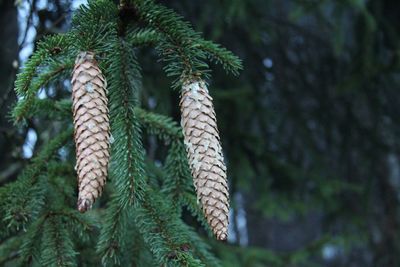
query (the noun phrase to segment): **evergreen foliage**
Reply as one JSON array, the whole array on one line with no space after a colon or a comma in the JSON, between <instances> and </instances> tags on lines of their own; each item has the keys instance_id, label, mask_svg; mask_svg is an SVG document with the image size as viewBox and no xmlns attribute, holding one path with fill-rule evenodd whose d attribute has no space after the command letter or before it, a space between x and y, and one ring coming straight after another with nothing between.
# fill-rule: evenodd
<instances>
[{"instance_id":1,"label":"evergreen foliage","mask_svg":"<svg viewBox=\"0 0 400 267\"><path fill-rule=\"evenodd\" d=\"M108 0L90 1L75 14L71 31L66 34L59 34L44 38L19 74L15 84L19 100L12 112L12 116L16 123L38 117L57 120L63 125L56 136L52 137L17 179L0 189L0 263L6 266L92 266L96 264L128 266L220 266L205 240L184 220L183 209L189 210L199 222L208 227L196 202L180 128L171 118L141 109L140 97L142 87L141 69L136 58L137 48L144 45L154 46L161 61L165 63L165 74L174 78L173 87L180 85L184 79L194 76L210 78L207 58L220 64L228 71L236 75L241 68L241 62L232 53L218 45L203 39L177 13L151 1L122 1L119 6ZM73 170L74 158L72 136L71 103L69 99L56 100L38 98L38 92L56 82L61 82L65 88L69 88L68 80L78 51L94 51L108 82L110 118L112 137L111 158L108 182L105 193L92 211L82 215L75 210L76 186L76 175ZM159 165L150 163L143 145L143 131L148 135L155 136L165 143L166 155Z\"/></svg>"},{"instance_id":2,"label":"evergreen foliage","mask_svg":"<svg viewBox=\"0 0 400 267\"><path fill-rule=\"evenodd\" d=\"M175 230L189 228L183 238L190 240L179 249L171 249L167 265L176 265L177 257L187 252L207 266L213 266L210 250L220 259L223 266L308 266L364 266L400 266L399 165L399 77L400 3L393 0L344 1L262 0L182 1L178 0L134 1L139 5L148 5L149 15L134 8L120 8L115 0L95 2L75 13L77 0L19 0L0 2L1 39L0 106L3 116L0 120L0 187L4 187L0 202L0 266L37 265L52 264L42 252L40 244L51 235L37 232L35 243L31 243L35 223L45 219L38 229L49 228L52 221L67 227L75 254L65 255L60 261L85 266L114 265L158 266L169 247L164 238L155 236L156 230L148 232L151 236L144 238L135 221L135 212L148 216L150 212L137 201L119 214L116 184L120 180L111 174L102 197L98 199L93 210L84 216L76 213L76 179L72 135L52 155L38 171L24 173L32 167L31 154L38 157L53 138L71 126L70 66L57 74L57 68L72 62L79 50L94 50L104 74L111 67L115 47L133 50L133 59L139 61L142 87L135 95L133 112L142 132L140 141L146 151L141 162L145 176L143 193L151 188L156 204L162 198L174 220L179 217L185 223L173 226ZM203 216L198 208L185 157L175 157L183 148L180 138L179 118L177 90L168 90L171 83L179 88L182 77L178 71L169 78L162 69L175 64L181 69L186 65L179 62L190 54L193 62L209 65L188 70L208 76L215 107L229 175L231 203L229 244L218 243L207 237ZM239 78L228 74L217 64L222 54L213 55L213 50L201 36L227 46L243 59L244 68ZM90 227L77 226L74 232L62 219L46 217L47 211L60 212L60 207L82 218L90 219ZM23 70L16 85L20 102L11 117L18 119L18 127L11 127L7 114L17 98L13 91L18 53ZM168 24L182 16L202 35L194 33L189 24L169 28ZM159 257L155 257L148 240L158 241L160 248ZM37 48L29 61L25 61L31 45ZM106 242L109 236L120 240L121 244ZM72 14L74 27L68 34L53 34L71 29ZM163 224L170 223L167 217L157 216ZM186 36L196 40L195 44L184 42ZM112 226L113 216L123 223ZM22 248L28 252L26 260L21 256ZM146 193L133 198L149 199ZM69 245L59 246L68 254ZM28 177L23 184L16 177ZM12 187L15 194L3 194ZM153 218L147 222L159 227ZM103 230L106 223L110 227L108 233ZM154 14L152 10L171 13ZM163 60L164 55L177 60ZM13 203L24 206L19 211ZM32 37L40 40L35 46ZM238 62L234 59L222 65Z\"/></svg>"}]
</instances>

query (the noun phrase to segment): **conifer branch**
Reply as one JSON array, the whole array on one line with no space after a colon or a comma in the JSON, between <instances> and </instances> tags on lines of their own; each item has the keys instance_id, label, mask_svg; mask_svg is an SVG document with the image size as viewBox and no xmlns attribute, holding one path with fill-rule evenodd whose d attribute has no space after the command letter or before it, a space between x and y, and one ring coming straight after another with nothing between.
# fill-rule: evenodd
<instances>
[{"instance_id":1,"label":"conifer branch","mask_svg":"<svg viewBox=\"0 0 400 267\"><path fill-rule=\"evenodd\" d=\"M182 226L182 222L169 211L168 204L165 200L161 200L158 196L148 188L144 199L140 206L135 211L135 221L137 229L140 231L145 241L149 246L159 265L169 263L179 264L179 266L204 266L200 260L194 258L190 250L191 245L187 243L189 239L186 229Z\"/></svg>"},{"instance_id":2,"label":"conifer branch","mask_svg":"<svg viewBox=\"0 0 400 267\"><path fill-rule=\"evenodd\" d=\"M217 63L222 65L225 70L235 75L238 75L240 70L243 68L241 60L230 51L220 45L213 42L198 38L200 39L197 42L197 48L205 52L208 58ZM131 37L129 41L135 47L147 45L152 45L156 46L162 39L162 34L154 30L150 29L141 29L136 31Z\"/></svg>"},{"instance_id":3,"label":"conifer branch","mask_svg":"<svg viewBox=\"0 0 400 267\"><path fill-rule=\"evenodd\" d=\"M25 92L23 97L18 103L14 109L12 115L16 122L18 122L25 118L27 112L30 108L33 103L33 99L35 98L38 91L45 86L50 82L60 77L63 73L65 74L72 69L73 65L73 61L71 60L64 63L52 64L47 72L41 73L34 81Z\"/></svg>"},{"instance_id":4,"label":"conifer branch","mask_svg":"<svg viewBox=\"0 0 400 267\"><path fill-rule=\"evenodd\" d=\"M161 39L159 35L155 30L151 29L140 29L135 31L128 37L127 41L135 47L143 46L148 45L156 45L160 40Z\"/></svg>"},{"instance_id":5,"label":"conifer branch","mask_svg":"<svg viewBox=\"0 0 400 267\"><path fill-rule=\"evenodd\" d=\"M117 190L120 194L127 196L125 205L132 204L135 198L141 198L141 191L144 181L144 153L140 138L141 136L140 127L133 108L138 105L138 96L141 86L141 78L136 59L133 56L133 51L129 51L124 39L116 39L116 46L113 51L117 51L117 56L110 58L111 63L108 74L110 82L110 117L114 118L111 125L113 139L115 140L112 146L112 164L110 168L115 171L115 175L120 178L116 181ZM122 146L126 150L119 150Z\"/></svg>"},{"instance_id":6,"label":"conifer branch","mask_svg":"<svg viewBox=\"0 0 400 267\"><path fill-rule=\"evenodd\" d=\"M177 140L182 138L182 131L180 125L167 116L148 111L136 106L132 109L140 123L149 134L155 135L161 139L168 141ZM58 101L56 101L49 99L39 99L35 98L29 107L27 107L25 120L37 116L42 116L53 119L63 119L71 117L71 101L66 99Z\"/></svg>"},{"instance_id":7,"label":"conifer branch","mask_svg":"<svg viewBox=\"0 0 400 267\"><path fill-rule=\"evenodd\" d=\"M105 215L104 222L100 235L96 250L101 257L103 265L107 265L107 263L115 264L119 264L122 256L122 250L125 246L125 238L126 231L125 227L127 224L129 211L132 210L120 205L120 198L114 196L107 208L107 211Z\"/></svg>"},{"instance_id":8,"label":"conifer branch","mask_svg":"<svg viewBox=\"0 0 400 267\"><path fill-rule=\"evenodd\" d=\"M192 228L185 224L184 223L183 227L186 228L189 234L190 243L193 245L193 250L195 255L208 267L208 266L213 267L217 267L221 266L221 264L219 260L210 252L211 249L209 245L205 242L199 236ZM212 232L210 228L209 230L209 234L212 235ZM205 223L207 222L204 219Z\"/></svg>"},{"instance_id":9,"label":"conifer branch","mask_svg":"<svg viewBox=\"0 0 400 267\"><path fill-rule=\"evenodd\" d=\"M26 234L23 239L22 244L20 251L20 261L21 265L25 265L31 263L35 258L36 262L39 258L40 252L39 253L40 247L41 235L43 231L44 224L46 219L46 215L43 215L35 221L28 229Z\"/></svg>"},{"instance_id":10,"label":"conifer branch","mask_svg":"<svg viewBox=\"0 0 400 267\"><path fill-rule=\"evenodd\" d=\"M4 241L0 239L0 266L6 266L6 263L15 260L19 255L18 250L19 250L21 246L21 241L22 243L20 236L17 235L12 237L5 240Z\"/></svg>"},{"instance_id":11,"label":"conifer branch","mask_svg":"<svg viewBox=\"0 0 400 267\"><path fill-rule=\"evenodd\" d=\"M53 214L46 216L46 221L43 227L44 229L42 239L42 247L40 253L41 254L40 261L41 266L76 266L76 261L75 257L76 253L74 250L73 245L69 231L64 227L64 223L62 222L60 217Z\"/></svg>"},{"instance_id":12,"label":"conifer branch","mask_svg":"<svg viewBox=\"0 0 400 267\"><path fill-rule=\"evenodd\" d=\"M153 0L135 0L134 2L140 17L144 21L152 28L160 34L157 48L162 58L168 65L164 68L168 76L177 76L181 80L175 81L174 86L179 86L186 78L194 76L202 76L207 79L209 68L205 60L208 57L223 65L224 69L236 75L242 68L241 60L224 48L209 41L204 40L200 35L191 28L190 24L184 21L182 17L171 10L163 6L155 4Z\"/></svg>"},{"instance_id":13,"label":"conifer branch","mask_svg":"<svg viewBox=\"0 0 400 267\"><path fill-rule=\"evenodd\" d=\"M62 52L68 48L70 44L68 35L59 34L47 37L38 43L38 48L29 60L25 64L25 65L17 76L15 83L15 90L18 96L23 97L26 93L37 71L39 66L47 59L51 56L54 56Z\"/></svg>"},{"instance_id":14,"label":"conifer branch","mask_svg":"<svg viewBox=\"0 0 400 267\"><path fill-rule=\"evenodd\" d=\"M180 219L181 206L185 206L204 223L204 219L196 203L182 139L182 131L179 125L169 117L153 113L140 108L141 73L132 46L154 45L162 60L166 62L165 70L168 76L176 77L175 87L190 77L199 76L208 77L209 70L206 60L210 58L223 66L227 70L236 74L241 67L240 60L227 50L211 42L203 40L182 18L173 11L149 0L121 1L122 9L130 8L127 13L122 12L112 0L89 1L88 6L82 6L73 19L73 29L69 34L50 37L44 41L18 77L16 88L20 100L13 113L16 121L37 116L45 116L52 119L63 119L68 124L71 117L71 100L54 101L35 97L39 90L72 69L74 56L81 50L95 52L109 84L109 103L112 139L111 161L109 171L111 198L104 211L94 212L103 216L96 249L104 264L127 264L133 261L140 263L147 262L177 266L220 266L198 235ZM67 130L49 142L16 181L0 188L0 231L6 236L28 226L26 235L19 231L20 251L17 256L23 264L69 266L76 265L75 242L71 235L88 236L100 225L91 217L82 215L64 206L71 201L73 182L66 181L71 175L69 155L60 162L53 160L54 153L72 137L72 130ZM171 145L164 168L145 169L145 153L141 138L142 128ZM157 184L147 178L154 172L157 176ZM132 28L142 22L146 23L146 28ZM130 248L137 250L137 257L132 258ZM123 14L135 17L124 20Z\"/></svg>"},{"instance_id":15,"label":"conifer branch","mask_svg":"<svg viewBox=\"0 0 400 267\"><path fill-rule=\"evenodd\" d=\"M70 229L77 233L79 237L85 237L83 236L89 232L95 231L94 230L94 229L99 227L98 222L90 215L92 214L82 214L78 212L74 209L73 210L69 209L66 209L58 211L52 213L56 214L63 218Z\"/></svg>"},{"instance_id":16,"label":"conifer branch","mask_svg":"<svg viewBox=\"0 0 400 267\"><path fill-rule=\"evenodd\" d=\"M148 246L144 241L142 236L140 232L136 227L134 223L130 226L128 234L130 243L127 251L129 255L129 259L128 260L132 266L157 266L157 263Z\"/></svg>"},{"instance_id":17,"label":"conifer branch","mask_svg":"<svg viewBox=\"0 0 400 267\"><path fill-rule=\"evenodd\" d=\"M189 169L184 147L182 142L175 142L171 145L165 164L164 169L166 176L163 186L163 191L173 199L175 204L182 195L187 192L194 193L193 189L192 182L191 174Z\"/></svg>"},{"instance_id":18,"label":"conifer branch","mask_svg":"<svg viewBox=\"0 0 400 267\"><path fill-rule=\"evenodd\" d=\"M163 187L163 191L169 196L177 206L180 215L181 207L185 206L191 213L203 226L212 237L212 232L198 204L193 190L192 177L190 172L185 150L183 143L180 141L172 143L172 144L167 157L164 168L165 176Z\"/></svg>"},{"instance_id":19,"label":"conifer branch","mask_svg":"<svg viewBox=\"0 0 400 267\"><path fill-rule=\"evenodd\" d=\"M26 167L16 182L8 184L0 189L0 217L1 221L6 223L8 229L15 229L18 230L25 225L38 213L43 204L43 188L36 186L40 174L46 167L47 163L57 150L66 142L71 139L72 134L72 130L70 129L63 132L51 140L32 161L30 165ZM1 231L6 231L7 229L1 229Z\"/></svg>"},{"instance_id":20,"label":"conifer branch","mask_svg":"<svg viewBox=\"0 0 400 267\"><path fill-rule=\"evenodd\" d=\"M26 114L24 117L26 119L30 119L34 117L44 117L50 119L56 120L60 120L68 118L71 119L71 104L72 106L71 100L64 99L57 101L50 99L42 99L34 98L31 103L31 105L27 107Z\"/></svg>"},{"instance_id":21,"label":"conifer branch","mask_svg":"<svg viewBox=\"0 0 400 267\"><path fill-rule=\"evenodd\" d=\"M112 35L117 24L118 12L118 8L112 1L104 0L99 0L97 1L89 1L87 5L81 5L79 12L76 13L72 20L73 28L71 32L75 36L74 45L78 51L91 51L96 53L103 50L108 42L108 38Z\"/></svg>"},{"instance_id":22,"label":"conifer branch","mask_svg":"<svg viewBox=\"0 0 400 267\"><path fill-rule=\"evenodd\" d=\"M148 133L158 136L160 139L164 139L166 141L181 139L182 137L182 132L180 126L174 121L170 117L159 114L153 113L140 108L135 108L135 111L141 123L145 128Z\"/></svg>"},{"instance_id":23,"label":"conifer branch","mask_svg":"<svg viewBox=\"0 0 400 267\"><path fill-rule=\"evenodd\" d=\"M242 62L241 60L230 51L218 44L216 44L210 41L205 40L201 40L199 43L199 49L200 49L207 53L207 56L212 60L213 60L222 65L225 70L235 75L239 75L239 71L243 69Z\"/></svg>"},{"instance_id":24,"label":"conifer branch","mask_svg":"<svg viewBox=\"0 0 400 267\"><path fill-rule=\"evenodd\" d=\"M117 262L121 256L121 252L120 248L125 246L124 241L124 228L126 225L126 221L133 205L136 201L142 199L145 180L144 169L144 153L141 141L141 132L137 117L134 111L134 107L138 105L138 96L141 85L140 80L141 78L137 63L132 50L129 49L124 39L115 36L112 40L112 45L109 50L115 53L109 57L109 68L105 71L110 83L109 91L110 107L110 117L113 118L111 125L112 135L115 141L112 145L112 155L110 167L110 177L115 186L116 190L110 205L107 210L105 223L102 229L97 249L101 255L104 264L111 259Z\"/></svg>"},{"instance_id":25,"label":"conifer branch","mask_svg":"<svg viewBox=\"0 0 400 267\"><path fill-rule=\"evenodd\" d=\"M73 243L71 237L71 230L75 231L78 228L82 228L86 231L88 231L94 227L94 223L86 216L79 214L75 211L67 210L50 210L44 213L40 218L29 227L27 233L23 236L22 245L20 252L20 261L24 266L32 261L39 262L41 266L76 266L75 257L77 254L74 249Z\"/></svg>"},{"instance_id":26,"label":"conifer branch","mask_svg":"<svg viewBox=\"0 0 400 267\"><path fill-rule=\"evenodd\" d=\"M204 230L205 228L209 236L213 236L212 231L204 216L202 211L198 204L196 197L193 193L187 192L183 192L183 193L179 195L179 197L178 201L180 205L186 207L193 217L195 217L199 223L203 226Z\"/></svg>"},{"instance_id":27,"label":"conifer branch","mask_svg":"<svg viewBox=\"0 0 400 267\"><path fill-rule=\"evenodd\" d=\"M183 77L200 76L208 77L208 66L205 61L206 57L205 53L196 47L196 41L201 39L199 35L180 16L173 11L163 6L155 4L152 0L138 0L134 1L140 18L152 28L161 34L162 40L156 48L159 52L161 57L167 64L164 69L168 76L177 77L174 83L174 87L178 87L183 81Z\"/></svg>"}]
</instances>

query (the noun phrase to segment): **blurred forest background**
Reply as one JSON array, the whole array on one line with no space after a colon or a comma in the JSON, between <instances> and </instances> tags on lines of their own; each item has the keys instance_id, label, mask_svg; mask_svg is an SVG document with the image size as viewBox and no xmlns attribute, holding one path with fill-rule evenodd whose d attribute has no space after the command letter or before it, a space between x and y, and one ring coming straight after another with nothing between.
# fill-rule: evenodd
<instances>
[{"instance_id":1,"label":"blurred forest background","mask_svg":"<svg viewBox=\"0 0 400 267\"><path fill-rule=\"evenodd\" d=\"M216 67L209 85L214 98L230 182L231 200L230 251L222 250L217 253L220 257L234 261L239 257L243 266L277 266L279 261L284 266L360 266L389 267L400 266L400 219L399 215L400 171L399 151L400 145L400 2L385 0L194 0L165 0L160 2L174 9L192 23L206 38L220 43L237 54L243 60L244 69L238 78L227 75ZM73 10L86 1L40 0L0 0L0 132L0 186L13 181L41 145L46 142L56 126L54 122L42 119L28 121L28 128L15 128L9 121L9 112L16 100L12 85L19 66L23 65L34 49L36 41L46 34L68 31ZM163 75L161 64L154 64L154 51L141 47L140 59L144 77L143 104L147 109L170 115L179 121L178 98L177 93L169 89L171 81ZM58 99L71 94L54 86L40 91L40 97ZM157 159L157 143L150 137L145 140L149 158Z\"/></svg>"}]
</instances>

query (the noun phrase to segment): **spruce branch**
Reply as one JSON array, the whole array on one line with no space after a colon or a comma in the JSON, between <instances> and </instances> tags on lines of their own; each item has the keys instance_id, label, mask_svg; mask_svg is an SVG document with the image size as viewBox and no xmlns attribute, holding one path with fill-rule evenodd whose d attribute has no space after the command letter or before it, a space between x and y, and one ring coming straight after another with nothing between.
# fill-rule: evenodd
<instances>
[{"instance_id":1,"label":"spruce branch","mask_svg":"<svg viewBox=\"0 0 400 267\"><path fill-rule=\"evenodd\" d=\"M8 184L0 189L0 217L1 221L6 223L8 229L1 229L5 231L9 229L14 229L18 230L26 225L31 220L35 217L43 205L44 189L36 185L42 171L46 169L47 163L53 156L55 152L71 138L72 134L72 129L68 129L54 138L46 145L42 149L36 157L32 161L30 165L26 167L22 173L15 182Z\"/></svg>"},{"instance_id":2,"label":"spruce branch","mask_svg":"<svg viewBox=\"0 0 400 267\"><path fill-rule=\"evenodd\" d=\"M38 43L38 47L35 52L20 71L15 82L15 90L18 96L23 97L26 93L31 84L32 80L36 74L39 66L47 59L52 56L54 56L68 49L70 45L70 40L68 35L58 34L60 35L55 35L46 37Z\"/></svg>"},{"instance_id":3,"label":"spruce branch","mask_svg":"<svg viewBox=\"0 0 400 267\"><path fill-rule=\"evenodd\" d=\"M19 255L18 250L20 249L22 241L19 235L16 236L13 236L4 241L0 239L0 266L7 266L6 263L13 261L18 258Z\"/></svg>"},{"instance_id":4,"label":"spruce branch","mask_svg":"<svg viewBox=\"0 0 400 267\"><path fill-rule=\"evenodd\" d=\"M211 247L189 226L185 224L183 226L189 234L190 243L192 244L194 254L207 266L213 267L217 267L221 266L221 264L219 260L209 251L211 251ZM209 232L210 232L211 235L211 229Z\"/></svg>"},{"instance_id":5,"label":"spruce branch","mask_svg":"<svg viewBox=\"0 0 400 267\"><path fill-rule=\"evenodd\" d=\"M199 206L193 189L192 176L190 172L184 145L181 141L177 141L171 144L164 168L165 177L163 187L163 192L167 194L172 199L174 204L178 210L178 214L181 214L181 208L186 207L190 212L204 227L209 235L212 236L212 231L203 214Z\"/></svg>"},{"instance_id":6,"label":"spruce branch","mask_svg":"<svg viewBox=\"0 0 400 267\"><path fill-rule=\"evenodd\" d=\"M27 233L23 236L22 245L20 251L20 263L24 266L29 263L33 262L40 263L41 266L76 266L76 254L71 235L71 230L75 231L74 228L83 227L85 231L88 231L94 227L94 223L86 216L81 215L76 212L68 209L60 210L53 210L51 209L46 212L28 228Z\"/></svg>"},{"instance_id":7,"label":"spruce branch","mask_svg":"<svg viewBox=\"0 0 400 267\"><path fill-rule=\"evenodd\" d=\"M67 119L71 120L72 116L71 115L71 107L72 103L70 99L65 99L57 101L50 99L42 99L34 98L29 106L27 106L26 115L23 117L28 120L34 117L43 117L54 120L63 120Z\"/></svg>"},{"instance_id":8,"label":"spruce branch","mask_svg":"<svg viewBox=\"0 0 400 267\"><path fill-rule=\"evenodd\" d=\"M50 65L48 71L41 73L28 88L24 93L24 96L18 102L14 109L13 108L12 116L16 122L19 122L26 117L28 111L33 103L33 99L35 98L38 91L45 86L50 82L55 80L59 78L64 74L65 75L72 69L73 65L73 60L68 61L63 63L59 62L56 62Z\"/></svg>"},{"instance_id":9,"label":"spruce branch","mask_svg":"<svg viewBox=\"0 0 400 267\"><path fill-rule=\"evenodd\" d=\"M181 210L181 207L186 207L190 212L203 226L207 231L210 236L212 236L212 231L203 214L197 202L192 181L192 175L191 175L184 145L181 141L174 141L172 144L165 162L164 169L165 177L162 191L172 199L180 214Z\"/></svg>"},{"instance_id":10,"label":"spruce branch","mask_svg":"<svg viewBox=\"0 0 400 267\"><path fill-rule=\"evenodd\" d=\"M132 51L129 47L124 38L119 38L116 33L112 40L108 51L113 51L108 60L106 72L110 84L109 91L109 98L112 136L114 140L111 150L110 179L115 186L115 192L105 215L106 219L101 232L97 248L98 252L101 256L104 264L110 261L118 262L122 255L121 251L125 246L124 237L126 229L128 215L137 201L143 198L143 190L145 183L144 160L144 153L143 146L141 142L141 131L137 116L134 111L134 107L138 105L138 96L141 85L140 81L141 77L137 62Z\"/></svg>"},{"instance_id":11,"label":"spruce branch","mask_svg":"<svg viewBox=\"0 0 400 267\"><path fill-rule=\"evenodd\" d=\"M178 217L173 216L174 213L169 211L170 204L150 189L149 187L146 191L145 197L141 203L140 207L135 209L135 223L137 228L143 236L144 240L148 245L158 264L166 264L170 263L175 265L184 266L205 266L200 260L195 258L190 250L191 244L187 243L189 239L188 234L181 221Z\"/></svg>"},{"instance_id":12,"label":"spruce branch","mask_svg":"<svg viewBox=\"0 0 400 267\"><path fill-rule=\"evenodd\" d=\"M164 69L168 76L175 77L174 87L178 87L182 82L182 77L203 76L208 78L208 66L205 61L206 57L205 53L196 47L196 41L201 40L200 35L193 30L188 23L183 20L182 17L166 7L156 4L150 0L134 1L139 17L151 28L160 33L162 37L156 48L160 55L163 61L167 63Z\"/></svg>"},{"instance_id":13,"label":"spruce branch","mask_svg":"<svg viewBox=\"0 0 400 267\"><path fill-rule=\"evenodd\" d=\"M74 37L75 35L74 46L79 51L92 51L98 54L98 52L102 51L108 42L108 38L112 35L117 24L118 12L118 8L112 1L104 0L99 0L97 1L89 1L87 5L81 5L79 10L74 16L72 22L72 28L71 32Z\"/></svg>"},{"instance_id":14,"label":"spruce branch","mask_svg":"<svg viewBox=\"0 0 400 267\"><path fill-rule=\"evenodd\" d=\"M57 211L52 213L52 214L56 214L59 216L64 220L66 225L76 233L80 238L84 238L88 236L88 233L92 232L96 229L99 228L99 223L90 213L88 214L82 214L78 212L74 209L64 209Z\"/></svg>"},{"instance_id":15,"label":"spruce branch","mask_svg":"<svg viewBox=\"0 0 400 267\"><path fill-rule=\"evenodd\" d=\"M116 51L115 55L110 57L110 66L107 72L110 82L109 94L110 102L110 115L113 119L111 123L112 134L114 141L112 145L112 162L110 168L118 178L115 183L118 192L126 197L127 203L123 203L124 206L133 203L136 198L141 199L141 189L144 183L144 153L143 146L141 142L141 132L137 117L134 111L134 107L138 105L138 96L141 86L141 77L137 62L132 51L128 47L125 40L121 38L116 38L112 52ZM123 147L124 150L118 149Z\"/></svg>"},{"instance_id":16,"label":"spruce branch","mask_svg":"<svg viewBox=\"0 0 400 267\"><path fill-rule=\"evenodd\" d=\"M181 128L177 122L173 121L170 117L145 110L137 106L133 108L133 112L147 133L154 135L163 140L169 142L181 139L183 137ZM29 106L27 107L25 120L38 116L46 117L50 119L66 119L71 117L71 101L67 99L56 101L49 99L40 99L34 98Z\"/></svg>"},{"instance_id":17,"label":"spruce branch","mask_svg":"<svg viewBox=\"0 0 400 267\"><path fill-rule=\"evenodd\" d=\"M41 266L77 266L75 257L77 253L75 252L73 244L70 233L64 225L65 223L61 220L60 216L56 216L55 214L47 214L46 221L43 227L42 245L40 253L41 254L40 261Z\"/></svg>"},{"instance_id":18,"label":"spruce branch","mask_svg":"<svg viewBox=\"0 0 400 267\"><path fill-rule=\"evenodd\" d=\"M177 140L182 138L182 134L181 129L176 122L171 119L170 117L159 114L153 113L137 107L134 112L138 115L137 116L141 123L149 134L153 134L166 141Z\"/></svg>"},{"instance_id":19,"label":"spruce branch","mask_svg":"<svg viewBox=\"0 0 400 267\"><path fill-rule=\"evenodd\" d=\"M198 202L196 196L192 193L188 192L184 192L179 195L178 203L179 201L180 206L185 207L186 207L193 217L195 217L197 221L201 224L206 231L209 236L213 236L211 227L210 226L207 222L207 221L201 209L198 204Z\"/></svg>"},{"instance_id":20,"label":"spruce branch","mask_svg":"<svg viewBox=\"0 0 400 267\"><path fill-rule=\"evenodd\" d=\"M178 77L173 86L180 86L185 78L202 76L206 79L208 75L209 68L205 60L208 57L223 65L224 69L236 75L242 68L241 60L232 53L219 45L212 43L214 42L204 40L199 33L195 32L190 25L179 15L172 10L160 5L155 4L153 0L135 0L134 3L140 17L148 26L156 31L158 35L154 34L153 40L158 41L156 47L163 61L167 63L164 69L168 76Z\"/></svg>"},{"instance_id":21,"label":"spruce branch","mask_svg":"<svg viewBox=\"0 0 400 267\"><path fill-rule=\"evenodd\" d=\"M41 217L36 220L33 224L31 224L23 238L22 245L20 251L20 265L24 266L25 265L30 263L34 260L38 261L40 254L40 248L41 234L43 233L43 229L46 218L46 215L42 215Z\"/></svg>"},{"instance_id":22,"label":"spruce branch","mask_svg":"<svg viewBox=\"0 0 400 267\"><path fill-rule=\"evenodd\" d=\"M212 60L222 65L225 70L235 75L238 75L240 70L244 69L243 68L241 59L240 59L236 56L230 51L218 44L216 44L210 41L205 40L201 40L199 43L199 49L200 49L207 53L207 56Z\"/></svg>"},{"instance_id":23,"label":"spruce branch","mask_svg":"<svg viewBox=\"0 0 400 267\"><path fill-rule=\"evenodd\" d=\"M101 257L103 265L114 264L119 264L122 256L122 251L125 247L125 243L126 227L128 220L128 215L132 209L122 206L121 206L120 202L123 201L118 195L114 195L107 208L103 221L103 225L97 245L96 250Z\"/></svg>"},{"instance_id":24,"label":"spruce branch","mask_svg":"<svg viewBox=\"0 0 400 267\"><path fill-rule=\"evenodd\" d=\"M174 203L179 202L180 197L185 193L189 192L192 194L194 193L191 176L184 146L182 142L177 141L172 143L167 157L165 162L164 171L166 175L163 186L163 190L166 194L170 196Z\"/></svg>"},{"instance_id":25,"label":"spruce branch","mask_svg":"<svg viewBox=\"0 0 400 267\"><path fill-rule=\"evenodd\" d=\"M121 1L121 9L129 8L127 15L139 15L124 22L123 13L113 1L105 0L93 1L79 10L73 20L73 29L69 34L54 36L45 41L30 60L16 82L16 87L20 100L13 113L16 121L37 116L44 116L53 119L71 120L71 100L54 101L35 97L39 90L66 73L73 67L73 57L81 50L95 52L101 60L100 67L105 74L109 83L109 102L112 138L111 164L109 170L111 197L104 212L100 209L92 213L104 216L96 249L104 264L126 264L130 259L141 263L140 257L148 258L146 262L177 266L220 266L198 235L179 218L181 207L185 206L203 222L200 210L196 204L190 179L190 174L182 140L182 131L179 125L169 117L153 113L140 108L141 73L132 46L154 45L161 58L166 62L165 70L168 76L176 77L174 87L191 78L200 76L207 79L209 70L206 60L210 58L223 66L227 70L236 74L241 67L240 60L227 50L211 42L204 40L175 12L148 0ZM73 266L77 264L75 247L79 242L72 241L76 234L84 239L100 225L91 217L82 215L65 207L70 200L72 184L63 181L71 176L71 167L66 165L69 159L63 162L53 160L54 153L72 137L70 129L48 143L22 174L17 181L0 189L0 231L12 231L27 227L27 234L21 233L21 250L18 256L23 264L36 264L55 266ZM141 139L142 129L171 144L164 168L157 168L160 177L166 173L162 191L158 192L160 185L151 184L148 177L155 170L145 169L145 151ZM132 28L137 18L148 25L144 28ZM140 251L139 256L132 259L130 247Z\"/></svg>"},{"instance_id":26,"label":"spruce branch","mask_svg":"<svg viewBox=\"0 0 400 267\"><path fill-rule=\"evenodd\" d=\"M142 236L140 232L136 227L134 223L128 228L129 244L127 251L127 261L129 261L132 266L157 266L157 263L148 246L144 241Z\"/></svg>"},{"instance_id":27,"label":"spruce branch","mask_svg":"<svg viewBox=\"0 0 400 267\"><path fill-rule=\"evenodd\" d=\"M132 33L128 35L127 40L129 43L135 47L137 47L149 45L155 45L159 42L161 38L157 32L155 30L151 29L139 29L132 32Z\"/></svg>"}]
</instances>

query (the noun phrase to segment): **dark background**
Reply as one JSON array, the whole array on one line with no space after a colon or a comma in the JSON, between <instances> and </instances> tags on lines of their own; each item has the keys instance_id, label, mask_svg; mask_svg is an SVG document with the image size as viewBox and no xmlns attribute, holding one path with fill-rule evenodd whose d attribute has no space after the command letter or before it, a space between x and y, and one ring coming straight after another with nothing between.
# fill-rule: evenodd
<instances>
[{"instance_id":1,"label":"dark background","mask_svg":"<svg viewBox=\"0 0 400 267\"><path fill-rule=\"evenodd\" d=\"M243 61L244 69L238 77L228 75L218 66L213 66L213 78L210 82L211 93L214 98L224 151L228 167L232 205L230 237L231 249L224 257L233 261L239 256L246 259L246 266L272 266L275 259L286 261L288 266L400 266L399 206L400 178L399 146L400 92L400 2L384 0L190 0L160 1L177 11L208 39L220 43L238 55ZM0 0L0 145L0 186L13 181L41 144L47 141L53 122L36 119L28 122L28 127L14 127L9 120L9 111L16 101L13 85L18 66L22 65L34 48L35 41L45 34L68 31L73 11L78 5L78 1L46 0ZM157 112L170 115L179 121L178 94L170 89L171 81L162 74L162 65L155 60L154 52L149 49L140 49L140 57L144 79L143 106ZM41 90L40 97L54 98L69 97L69 93L56 87ZM150 158L157 160L157 148L152 138L147 138L145 143Z\"/></svg>"}]
</instances>

